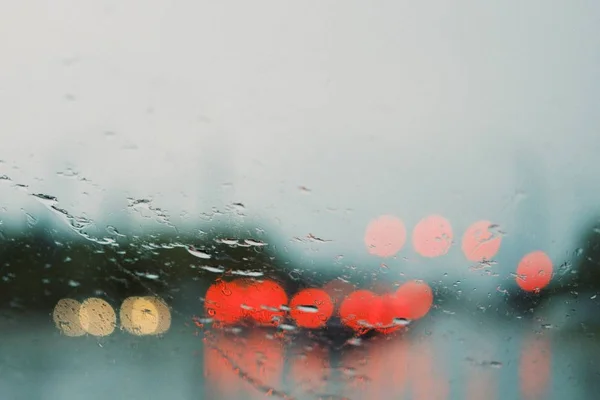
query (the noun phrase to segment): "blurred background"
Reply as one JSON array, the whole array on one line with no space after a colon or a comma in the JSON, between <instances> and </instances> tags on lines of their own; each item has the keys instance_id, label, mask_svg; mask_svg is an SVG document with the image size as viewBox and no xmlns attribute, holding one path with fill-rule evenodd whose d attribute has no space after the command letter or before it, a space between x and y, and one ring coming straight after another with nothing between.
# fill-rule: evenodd
<instances>
[{"instance_id":1,"label":"blurred background","mask_svg":"<svg viewBox=\"0 0 600 400\"><path fill-rule=\"evenodd\" d=\"M16 399L145 398L204 399L239 398L336 399L387 398L438 399L594 399L598 386L600 258L600 193L597 176L600 76L600 5L593 1L505 3L317 2L98 1L94 2L21 0L0 5L0 395ZM345 287L326 326L305 330L285 307L277 326L263 327L244 321L222 327L209 314L206 299L209 286L238 279L277 282L290 299L305 288ZM433 300L421 318L409 318L392 334L354 332L345 322L339 307L352 290L366 289L382 296L416 279L430 286Z\"/></svg>"}]
</instances>

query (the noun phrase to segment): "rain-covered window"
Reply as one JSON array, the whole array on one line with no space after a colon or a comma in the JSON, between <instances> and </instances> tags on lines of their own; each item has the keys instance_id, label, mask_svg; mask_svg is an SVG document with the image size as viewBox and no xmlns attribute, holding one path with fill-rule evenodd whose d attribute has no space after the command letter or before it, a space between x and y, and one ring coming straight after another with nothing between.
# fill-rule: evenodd
<instances>
[{"instance_id":1,"label":"rain-covered window","mask_svg":"<svg viewBox=\"0 0 600 400\"><path fill-rule=\"evenodd\" d=\"M0 399L402 399L595 399L599 390L600 352L600 179L598 173L600 142L600 4L592 1L554 2L436 2L126 1L22 0L0 4Z\"/></svg>"}]
</instances>

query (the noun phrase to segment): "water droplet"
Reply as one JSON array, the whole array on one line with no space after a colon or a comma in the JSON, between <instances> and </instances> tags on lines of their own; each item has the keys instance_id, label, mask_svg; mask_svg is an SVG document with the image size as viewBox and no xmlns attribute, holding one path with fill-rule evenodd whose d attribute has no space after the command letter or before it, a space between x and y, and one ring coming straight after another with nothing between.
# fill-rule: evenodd
<instances>
[{"instance_id":1,"label":"water droplet","mask_svg":"<svg viewBox=\"0 0 600 400\"><path fill-rule=\"evenodd\" d=\"M106 228L106 230L109 234L114 235L120 237L124 237L127 235L120 234L118 230L113 226L112 225L108 225Z\"/></svg>"},{"instance_id":2,"label":"water droplet","mask_svg":"<svg viewBox=\"0 0 600 400\"><path fill-rule=\"evenodd\" d=\"M58 201L56 197L44 194L32 194L35 198L43 204L49 207L56 205Z\"/></svg>"},{"instance_id":3,"label":"water droplet","mask_svg":"<svg viewBox=\"0 0 600 400\"><path fill-rule=\"evenodd\" d=\"M27 223L30 228L36 225L38 222L37 218L34 217L34 216L22 209L22 211L25 215L26 217Z\"/></svg>"},{"instance_id":4,"label":"water droplet","mask_svg":"<svg viewBox=\"0 0 600 400\"><path fill-rule=\"evenodd\" d=\"M209 272L216 273L224 273L225 269L224 267L220 266L216 267L212 266L200 266L200 268Z\"/></svg>"},{"instance_id":5,"label":"water droplet","mask_svg":"<svg viewBox=\"0 0 600 400\"><path fill-rule=\"evenodd\" d=\"M300 278L300 273L297 269L290 271L288 274L291 279L295 281L299 280Z\"/></svg>"},{"instance_id":6,"label":"water droplet","mask_svg":"<svg viewBox=\"0 0 600 400\"><path fill-rule=\"evenodd\" d=\"M288 331L292 331L296 330L296 327L292 325L286 324L282 324L278 325L278 328L282 330Z\"/></svg>"},{"instance_id":7,"label":"water droplet","mask_svg":"<svg viewBox=\"0 0 600 400\"><path fill-rule=\"evenodd\" d=\"M189 246L186 248L189 253L194 256L203 259L210 259L211 257L211 255L199 250L198 250L191 246Z\"/></svg>"},{"instance_id":8,"label":"water droplet","mask_svg":"<svg viewBox=\"0 0 600 400\"><path fill-rule=\"evenodd\" d=\"M411 321L405 318L394 318L393 321L393 325L402 326L406 326L410 324L411 322Z\"/></svg>"},{"instance_id":9,"label":"water droplet","mask_svg":"<svg viewBox=\"0 0 600 400\"><path fill-rule=\"evenodd\" d=\"M246 210L245 209L245 207L243 203L237 202L239 203L233 203L232 206L235 210L240 211Z\"/></svg>"},{"instance_id":10,"label":"water droplet","mask_svg":"<svg viewBox=\"0 0 600 400\"><path fill-rule=\"evenodd\" d=\"M140 277L146 278L152 280L157 280L159 279L159 275L145 272L145 273L140 272L136 272L135 274Z\"/></svg>"},{"instance_id":11,"label":"water droplet","mask_svg":"<svg viewBox=\"0 0 600 400\"><path fill-rule=\"evenodd\" d=\"M260 241L259 241L251 239L247 239L243 241L248 245L260 247L265 246L268 244Z\"/></svg>"},{"instance_id":12,"label":"water droplet","mask_svg":"<svg viewBox=\"0 0 600 400\"><path fill-rule=\"evenodd\" d=\"M299 305L295 308L298 310L303 312L312 313L316 313L320 310L315 306L311 305Z\"/></svg>"},{"instance_id":13,"label":"water droplet","mask_svg":"<svg viewBox=\"0 0 600 400\"><path fill-rule=\"evenodd\" d=\"M255 277L259 277L264 275L264 273L260 271L249 271L239 270L235 270L230 272L234 275L243 276Z\"/></svg>"},{"instance_id":14,"label":"water droplet","mask_svg":"<svg viewBox=\"0 0 600 400\"><path fill-rule=\"evenodd\" d=\"M238 240L234 239L220 239L219 242L227 245L232 246L238 245Z\"/></svg>"}]
</instances>

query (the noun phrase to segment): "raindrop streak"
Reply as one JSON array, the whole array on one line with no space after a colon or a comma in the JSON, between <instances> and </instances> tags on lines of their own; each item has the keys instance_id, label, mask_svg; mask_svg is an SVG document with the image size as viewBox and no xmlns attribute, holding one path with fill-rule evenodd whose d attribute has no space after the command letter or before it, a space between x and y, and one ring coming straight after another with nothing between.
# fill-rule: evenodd
<instances>
[{"instance_id":1,"label":"raindrop streak","mask_svg":"<svg viewBox=\"0 0 600 400\"><path fill-rule=\"evenodd\" d=\"M320 310L315 306L311 305L300 305L296 307L297 310L308 313L316 313Z\"/></svg>"},{"instance_id":2,"label":"raindrop streak","mask_svg":"<svg viewBox=\"0 0 600 400\"><path fill-rule=\"evenodd\" d=\"M114 226L108 225L106 228L106 230L109 234L114 235L120 237L126 237L126 235L121 234Z\"/></svg>"},{"instance_id":3,"label":"raindrop streak","mask_svg":"<svg viewBox=\"0 0 600 400\"><path fill-rule=\"evenodd\" d=\"M58 207L58 201L56 197L43 194L31 194L34 197L55 214L59 216L74 232L86 239L101 245L117 245L113 239L107 238L98 239L93 237L84 231L83 230L93 224L93 221L85 217L73 216L67 211Z\"/></svg>"},{"instance_id":4,"label":"raindrop streak","mask_svg":"<svg viewBox=\"0 0 600 400\"><path fill-rule=\"evenodd\" d=\"M152 201L147 199L139 199L127 198L129 203L128 207L136 211L144 218L151 218L151 216L145 215L142 210L146 210L149 211L155 215L155 220L160 223L164 224L175 229L177 228L170 222L168 214L160 208L151 206Z\"/></svg>"},{"instance_id":5,"label":"raindrop streak","mask_svg":"<svg viewBox=\"0 0 600 400\"><path fill-rule=\"evenodd\" d=\"M157 280L159 279L159 275L150 273L145 273L135 272L135 273L137 276L146 278L152 280Z\"/></svg>"},{"instance_id":6,"label":"raindrop streak","mask_svg":"<svg viewBox=\"0 0 600 400\"><path fill-rule=\"evenodd\" d=\"M244 276L255 277L259 277L264 275L264 273L259 271L250 271L236 270L231 272L234 275Z\"/></svg>"},{"instance_id":7,"label":"raindrop streak","mask_svg":"<svg viewBox=\"0 0 600 400\"><path fill-rule=\"evenodd\" d=\"M22 211L25 215L26 217L27 223L30 228L36 225L38 221L34 216L22 209Z\"/></svg>"},{"instance_id":8,"label":"raindrop streak","mask_svg":"<svg viewBox=\"0 0 600 400\"><path fill-rule=\"evenodd\" d=\"M251 246L255 246L260 247L265 246L268 244L260 241L249 239L244 240L244 242Z\"/></svg>"},{"instance_id":9,"label":"raindrop streak","mask_svg":"<svg viewBox=\"0 0 600 400\"><path fill-rule=\"evenodd\" d=\"M280 329L286 331L292 331L296 330L296 327L292 325L286 324L281 324L277 327Z\"/></svg>"},{"instance_id":10,"label":"raindrop streak","mask_svg":"<svg viewBox=\"0 0 600 400\"><path fill-rule=\"evenodd\" d=\"M234 246L239 244L237 239L218 239L217 242L231 246Z\"/></svg>"},{"instance_id":11,"label":"raindrop streak","mask_svg":"<svg viewBox=\"0 0 600 400\"><path fill-rule=\"evenodd\" d=\"M209 266L200 266L200 268L209 272L216 273L223 273L225 272L225 268L221 266L217 267Z\"/></svg>"},{"instance_id":12,"label":"raindrop streak","mask_svg":"<svg viewBox=\"0 0 600 400\"><path fill-rule=\"evenodd\" d=\"M189 253L194 256L203 259L210 259L211 257L211 255L204 252L196 249L192 246L187 246L186 248Z\"/></svg>"},{"instance_id":13,"label":"raindrop streak","mask_svg":"<svg viewBox=\"0 0 600 400\"><path fill-rule=\"evenodd\" d=\"M411 322L410 320L403 318L394 318L393 321L393 325L400 326L406 326L410 324Z\"/></svg>"}]
</instances>

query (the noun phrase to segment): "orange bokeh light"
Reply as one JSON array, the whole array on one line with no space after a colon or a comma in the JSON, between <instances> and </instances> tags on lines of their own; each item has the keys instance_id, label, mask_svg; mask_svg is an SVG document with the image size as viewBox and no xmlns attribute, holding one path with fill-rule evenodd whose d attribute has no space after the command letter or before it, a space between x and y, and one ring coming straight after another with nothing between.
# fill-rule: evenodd
<instances>
[{"instance_id":1,"label":"orange bokeh light","mask_svg":"<svg viewBox=\"0 0 600 400\"><path fill-rule=\"evenodd\" d=\"M485 259L488 260L492 259L498 252L501 244L501 237L494 234L490 229L493 224L489 221L483 220L474 223L469 227L463 236L462 243L462 250L465 256L469 261L478 262Z\"/></svg>"},{"instance_id":2,"label":"orange bokeh light","mask_svg":"<svg viewBox=\"0 0 600 400\"><path fill-rule=\"evenodd\" d=\"M540 290L549 284L552 278L553 268L551 259L542 251L535 251L524 256L519 263L516 273L517 273L516 282L523 290L530 292L535 292Z\"/></svg>"},{"instance_id":3,"label":"orange bokeh light","mask_svg":"<svg viewBox=\"0 0 600 400\"><path fill-rule=\"evenodd\" d=\"M296 322L298 326L306 328L318 328L324 326L333 313L334 309L333 301L325 291L320 289L304 289L296 294L292 299L290 303L290 315Z\"/></svg>"},{"instance_id":4,"label":"orange bokeh light","mask_svg":"<svg viewBox=\"0 0 600 400\"><path fill-rule=\"evenodd\" d=\"M452 243L453 237L452 227L446 219L438 215L431 215L421 220L415 227L413 231L413 245L416 252L422 256L430 258L441 256L447 253Z\"/></svg>"},{"instance_id":5,"label":"orange bokeh light","mask_svg":"<svg viewBox=\"0 0 600 400\"><path fill-rule=\"evenodd\" d=\"M406 230L402 221L394 216L384 215L370 222L366 230L364 240L369 253L381 257L390 257L396 254L404 246L406 239Z\"/></svg>"}]
</instances>

